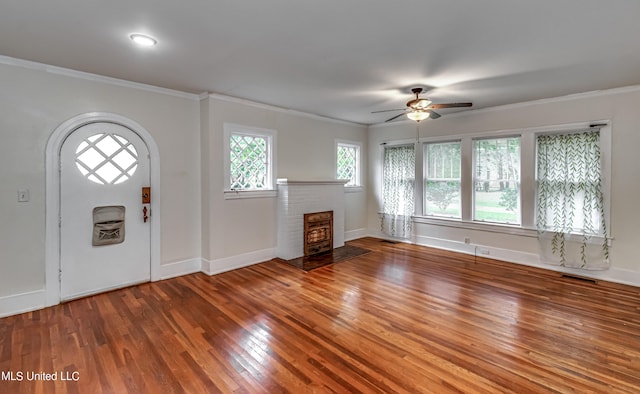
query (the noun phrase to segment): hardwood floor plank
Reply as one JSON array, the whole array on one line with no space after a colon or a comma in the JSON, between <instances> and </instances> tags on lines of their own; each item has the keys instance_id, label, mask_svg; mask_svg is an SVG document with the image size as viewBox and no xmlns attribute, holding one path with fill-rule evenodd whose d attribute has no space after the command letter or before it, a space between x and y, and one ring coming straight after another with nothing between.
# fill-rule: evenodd
<instances>
[{"instance_id":1,"label":"hardwood floor plank","mask_svg":"<svg viewBox=\"0 0 640 394\"><path fill-rule=\"evenodd\" d=\"M210 277L201 273L127 288L74 301L46 309L0 319L0 393L229 393L318 392L441 393L640 392L640 288L604 282L593 283L562 277L560 273L400 243L392 244L369 237L349 243L372 252L308 272L275 260ZM26 379L25 373L57 373L57 380ZM76 372L80 380L61 380L62 376ZM9 380L22 372L23 380Z\"/></svg>"}]
</instances>

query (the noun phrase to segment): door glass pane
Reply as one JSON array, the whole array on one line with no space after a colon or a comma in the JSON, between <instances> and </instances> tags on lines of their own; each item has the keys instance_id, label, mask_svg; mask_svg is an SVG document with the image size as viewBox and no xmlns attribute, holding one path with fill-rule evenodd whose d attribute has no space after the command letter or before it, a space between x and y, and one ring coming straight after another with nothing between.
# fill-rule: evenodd
<instances>
[{"instance_id":1,"label":"door glass pane","mask_svg":"<svg viewBox=\"0 0 640 394\"><path fill-rule=\"evenodd\" d=\"M87 138L79 144L76 150L76 165L81 174L89 180L96 183L103 184L117 184L128 180L136 170L138 162L137 152L134 146L127 140L120 135L100 133L91 136Z\"/></svg>"}]
</instances>

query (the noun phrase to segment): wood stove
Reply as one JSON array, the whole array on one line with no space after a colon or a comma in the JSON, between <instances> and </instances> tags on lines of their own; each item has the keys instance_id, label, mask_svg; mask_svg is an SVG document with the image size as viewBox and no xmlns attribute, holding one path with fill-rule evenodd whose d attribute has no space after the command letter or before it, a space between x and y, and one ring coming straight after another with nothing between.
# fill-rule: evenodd
<instances>
[{"instance_id":1,"label":"wood stove","mask_svg":"<svg viewBox=\"0 0 640 394\"><path fill-rule=\"evenodd\" d=\"M324 211L304 214L304 255L309 256L330 251L333 249L333 211Z\"/></svg>"}]
</instances>

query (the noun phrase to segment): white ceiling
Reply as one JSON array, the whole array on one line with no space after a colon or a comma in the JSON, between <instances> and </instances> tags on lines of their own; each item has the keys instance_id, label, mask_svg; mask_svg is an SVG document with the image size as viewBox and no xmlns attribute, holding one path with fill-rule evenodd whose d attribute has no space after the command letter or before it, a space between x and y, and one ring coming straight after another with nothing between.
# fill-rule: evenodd
<instances>
[{"instance_id":1,"label":"white ceiling","mask_svg":"<svg viewBox=\"0 0 640 394\"><path fill-rule=\"evenodd\" d=\"M422 85L433 88L427 96L437 103L473 101L472 109L624 86L640 84L640 1L632 0L438 0L375 1L371 0L109 0L28 0L18 1L2 0L0 7L0 55L194 93L211 92L364 124L381 123L394 113L371 114L372 111L404 107L413 86ZM154 48L137 49L127 37L134 32L148 33L160 41ZM437 111L444 115L461 109L445 109Z\"/></svg>"}]
</instances>

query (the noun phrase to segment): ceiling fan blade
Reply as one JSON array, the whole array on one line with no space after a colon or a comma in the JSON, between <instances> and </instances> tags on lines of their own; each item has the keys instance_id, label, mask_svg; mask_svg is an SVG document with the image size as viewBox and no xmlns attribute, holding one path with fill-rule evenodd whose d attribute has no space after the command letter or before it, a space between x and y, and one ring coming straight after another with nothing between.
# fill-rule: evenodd
<instances>
[{"instance_id":1,"label":"ceiling fan blade","mask_svg":"<svg viewBox=\"0 0 640 394\"><path fill-rule=\"evenodd\" d=\"M436 119L441 117L441 115L434 111L429 109L429 110L426 111L430 113L430 119Z\"/></svg>"},{"instance_id":2,"label":"ceiling fan blade","mask_svg":"<svg viewBox=\"0 0 640 394\"><path fill-rule=\"evenodd\" d=\"M431 105L427 108L440 109L445 108L464 107L468 107L472 106L472 103L468 102L466 103L453 103L433 104Z\"/></svg>"},{"instance_id":3,"label":"ceiling fan blade","mask_svg":"<svg viewBox=\"0 0 640 394\"><path fill-rule=\"evenodd\" d=\"M393 117L386 120L385 121L385 122L389 122L394 120L400 117L405 115L404 111L403 113L397 115Z\"/></svg>"},{"instance_id":4,"label":"ceiling fan blade","mask_svg":"<svg viewBox=\"0 0 640 394\"><path fill-rule=\"evenodd\" d=\"M404 111L405 109L404 108L400 109L396 109L382 110L370 112L373 113L381 113L385 112L400 111Z\"/></svg>"}]
</instances>

